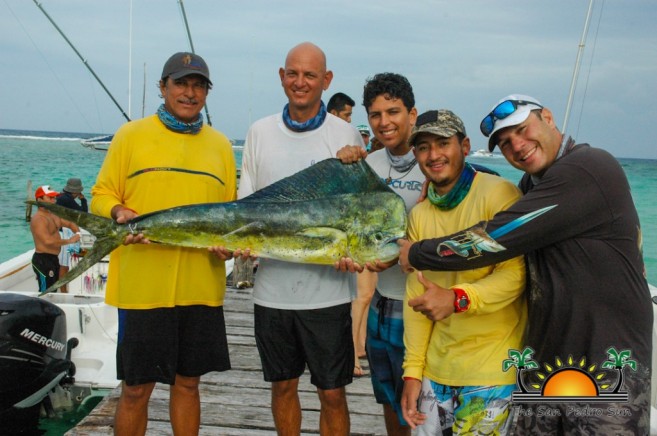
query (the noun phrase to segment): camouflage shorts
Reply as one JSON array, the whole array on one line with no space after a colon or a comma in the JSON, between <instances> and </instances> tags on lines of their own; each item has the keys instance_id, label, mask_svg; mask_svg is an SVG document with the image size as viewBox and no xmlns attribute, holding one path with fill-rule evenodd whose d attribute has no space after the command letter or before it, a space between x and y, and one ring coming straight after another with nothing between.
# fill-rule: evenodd
<instances>
[{"instance_id":1,"label":"camouflage shorts","mask_svg":"<svg viewBox=\"0 0 657 436\"><path fill-rule=\"evenodd\" d=\"M617 403L548 403L512 404L512 416L511 435L530 435L534 436L545 435L583 436L594 435L606 435L625 436L648 435L650 430L650 403L651 399L650 382L650 376L647 374L629 373L625 379L624 386L629 394L629 402Z\"/></svg>"}]
</instances>

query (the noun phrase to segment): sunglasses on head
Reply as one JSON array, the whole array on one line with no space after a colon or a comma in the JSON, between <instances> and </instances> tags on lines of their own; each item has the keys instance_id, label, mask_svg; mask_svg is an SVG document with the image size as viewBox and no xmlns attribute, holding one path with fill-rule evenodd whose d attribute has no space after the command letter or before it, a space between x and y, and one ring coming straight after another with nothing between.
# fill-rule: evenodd
<instances>
[{"instance_id":1,"label":"sunglasses on head","mask_svg":"<svg viewBox=\"0 0 657 436\"><path fill-rule=\"evenodd\" d=\"M503 120L515 112L519 106L531 104L542 108L542 106L534 102L519 100L507 100L497 105L482 121L480 125L480 129L483 135L487 137L491 134L494 128L496 120Z\"/></svg>"}]
</instances>

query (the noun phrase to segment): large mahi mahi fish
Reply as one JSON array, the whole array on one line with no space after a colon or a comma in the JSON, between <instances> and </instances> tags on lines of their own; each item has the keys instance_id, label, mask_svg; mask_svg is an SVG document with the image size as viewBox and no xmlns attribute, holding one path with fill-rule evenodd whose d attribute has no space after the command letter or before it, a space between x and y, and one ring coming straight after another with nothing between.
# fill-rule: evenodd
<instances>
[{"instance_id":1,"label":"large mahi mahi fish","mask_svg":"<svg viewBox=\"0 0 657 436\"><path fill-rule=\"evenodd\" d=\"M142 233L152 242L186 247L203 248L214 246L223 246L230 250L250 248L256 256L293 262L331 265L345 255L362 264L377 259L388 262L399 255L396 240L405 236L406 216L404 201L386 185L363 160L347 166L336 159L327 159L264 188L243 199L234 202L198 204L176 207L141 215L122 225L110 219L48 203L28 201L76 224L93 234L97 238L92 248L75 267L44 292L51 292L74 279L120 245L128 234Z\"/></svg>"}]
</instances>

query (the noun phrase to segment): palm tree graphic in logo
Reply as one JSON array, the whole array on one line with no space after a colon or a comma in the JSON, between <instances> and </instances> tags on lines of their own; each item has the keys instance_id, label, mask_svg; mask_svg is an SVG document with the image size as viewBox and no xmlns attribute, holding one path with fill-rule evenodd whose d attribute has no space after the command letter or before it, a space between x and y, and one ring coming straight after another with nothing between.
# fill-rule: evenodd
<instances>
[{"instance_id":1,"label":"palm tree graphic in logo","mask_svg":"<svg viewBox=\"0 0 657 436\"><path fill-rule=\"evenodd\" d=\"M540 367L532 358L534 351L531 347L526 347L521 351L511 349L508 353L509 359L504 360L502 366L503 371L507 371L514 366L517 371L516 379L519 390L512 393L512 399L519 402L530 403L542 403L585 402L589 403L608 402L628 402L628 391L621 391L624 377L623 372L624 367L628 366L636 372L636 362L630 359L632 352L628 350L618 351L612 346L607 350L608 360L602 363L601 369L608 370L615 370L618 375L618 381L611 390L612 384L601 382L609 375L607 371L597 371L597 364L587 365L586 358L582 357L579 361L575 361L570 355L565 362L557 357L554 365L543 363L545 372L535 372L538 383L531 383L527 387L522 372L529 370L535 370Z\"/></svg>"},{"instance_id":2,"label":"palm tree graphic in logo","mask_svg":"<svg viewBox=\"0 0 657 436\"><path fill-rule=\"evenodd\" d=\"M636 371L636 361L630 360L631 354L630 350L625 350L618 352L614 347L610 347L607 351L608 355L608 360L602 363L601 367L607 369L615 369L618 373L618 381L613 391L614 393L618 393L623 383L624 374L623 373L623 367L628 366L634 371Z\"/></svg>"},{"instance_id":3,"label":"palm tree graphic in logo","mask_svg":"<svg viewBox=\"0 0 657 436\"><path fill-rule=\"evenodd\" d=\"M539 368L539 365L531 359L534 350L530 347L526 347L522 352L512 349L508 351L509 359L505 359L503 362L503 371L507 371L509 368L514 367L517 369L516 382L522 393L528 393L521 376L522 371L526 370Z\"/></svg>"}]
</instances>

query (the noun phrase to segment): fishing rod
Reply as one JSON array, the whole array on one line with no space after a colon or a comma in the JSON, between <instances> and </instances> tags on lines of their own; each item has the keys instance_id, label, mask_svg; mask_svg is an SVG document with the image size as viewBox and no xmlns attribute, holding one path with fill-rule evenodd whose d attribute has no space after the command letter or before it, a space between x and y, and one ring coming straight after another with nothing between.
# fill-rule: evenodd
<instances>
[{"instance_id":1,"label":"fishing rod","mask_svg":"<svg viewBox=\"0 0 657 436\"><path fill-rule=\"evenodd\" d=\"M178 0L182 14L185 27L192 54L195 54L195 52L191 35L189 28L187 17L185 11L184 5L182 0ZM204 108L208 124L211 126L212 124L208 109L207 101Z\"/></svg>"},{"instance_id":2,"label":"fishing rod","mask_svg":"<svg viewBox=\"0 0 657 436\"><path fill-rule=\"evenodd\" d=\"M594 0L590 0L585 22L584 29L580 40L573 74L567 102L564 120L562 127L562 132L566 134L573 99L578 78L582 55L585 45L588 32L589 24L593 7Z\"/></svg>"},{"instance_id":3,"label":"fishing rod","mask_svg":"<svg viewBox=\"0 0 657 436\"><path fill-rule=\"evenodd\" d=\"M69 45L81 60L86 67L91 73L101 86L120 111L123 116L127 121L131 121L120 105L113 96L95 72L88 63L86 59L82 56L76 48L67 37L45 10L41 5L40 1L34 0L33 1L35 4L42 12Z\"/></svg>"}]
</instances>

